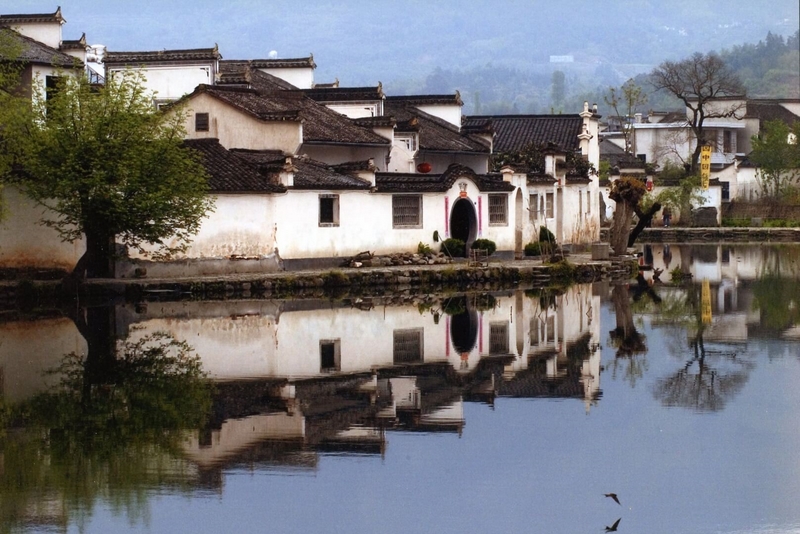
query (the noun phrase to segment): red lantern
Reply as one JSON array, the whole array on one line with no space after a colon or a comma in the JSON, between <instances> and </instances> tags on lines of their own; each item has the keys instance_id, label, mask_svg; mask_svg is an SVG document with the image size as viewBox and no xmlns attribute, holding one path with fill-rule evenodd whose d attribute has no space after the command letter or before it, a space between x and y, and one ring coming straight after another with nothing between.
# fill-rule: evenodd
<instances>
[{"instance_id":1,"label":"red lantern","mask_svg":"<svg viewBox=\"0 0 800 534\"><path fill-rule=\"evenodd\" d=\"M429 173L432 169L432 167L430 163L426 162L421 162L417 167L417 171L421 173Z\"/></svg>"},{"instance_id":2,"label":"red lantern","mask_svg":"<svg viewBox=\"0 0 800 534\"><path fill-rule=\"evenodd\" d=\"M651 177L648 177L646 181L646 190L649 192L653 190L653 181Z\"/></svg>"}]
</instances>

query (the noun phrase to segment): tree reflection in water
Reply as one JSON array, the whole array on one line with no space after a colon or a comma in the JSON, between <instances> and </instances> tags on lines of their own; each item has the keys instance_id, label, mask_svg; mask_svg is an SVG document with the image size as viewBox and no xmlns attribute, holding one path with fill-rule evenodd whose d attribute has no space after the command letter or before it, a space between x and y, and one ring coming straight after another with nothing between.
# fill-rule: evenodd
<instances>
[{"instance_id":1,"label":"tree reflection in water","mask_svg":"<svg viewBox=\"0 0 800 534\"><path fill-rule=\"evenodd\" d=\"M186 429L200 428L204 424L211 407L211 386L202 373L199 359L188 346L165 333L156 333L120 342L116 355L92 353L99 347L110 349L108 343L90 343L87 357L74 353L65 355L59 367L52 371L62 379L57 387L24 403L5 408L0 440L0 456L3 475L0 479L0 523L7 525L33 524L66 525L75 522L80 526L89 518L98 500L105 500L115 513L125 512L130 520L144 520L147 513L146 490L162 486L187 487L194 475L193 468L177 455ZM111 335L101 327L94 333L100 338ZM84 324L88 329L98 325Z\"/></svg>"},{"instance_id":2,"label":"tree reflection in water","mask_svg":"<svg viewBox=\"0 0 800 534\"><path fill-rule=\"evenodd\" d=\"M614 305L616 324L616 328L609 332L612 345L616 348L615 358L611 364L612 376L616 377L620 367L623 376L634 388L637 382L648 368L646 357L647 350L646 337L636 329L631 303L631 296L627 284L618 284L613 286L611 293L611 299Z\"/></svg>"},{"instance_id":3,"label":"tree reflection in water","mask_svg":"<svg viewBox=\"0 0 800 534\"><path fill-rule=\"evenodd\" d=\"M688 346L691 356L677 372L657 381L652 390L653 396L666 406L687 408L700 412L712 412L724 409L728 401L741 391L749 376L754 364L741 358L735 350L720 350L707 348L704 335L712 317L702 318L701 286L689 283L682 288L682 298L672 299L662 308L661 319L664 323L683 326L674 330L680 336L688 335ZM673 351L681 351L675 355L684 360L685 349L681 348L687 346L682 344L671 347Z\"/></svg>"}]
</instances>

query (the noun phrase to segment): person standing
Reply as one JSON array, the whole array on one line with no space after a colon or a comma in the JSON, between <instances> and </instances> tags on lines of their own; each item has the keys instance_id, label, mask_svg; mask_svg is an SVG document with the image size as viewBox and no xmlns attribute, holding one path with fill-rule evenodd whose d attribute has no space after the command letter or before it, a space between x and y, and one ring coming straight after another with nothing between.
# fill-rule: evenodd
<instances>
[{"instance_id":1,"label":"person standing","mask_svg":"<svg viewBox=\"0 0 800 534\"><path fill-rule=\"evenodd\" d=\"M669 206L665 206L662 211L663 225L664 227L668 227L670 226L671 218L671 210Z\"/></svg>"}]
</instances>

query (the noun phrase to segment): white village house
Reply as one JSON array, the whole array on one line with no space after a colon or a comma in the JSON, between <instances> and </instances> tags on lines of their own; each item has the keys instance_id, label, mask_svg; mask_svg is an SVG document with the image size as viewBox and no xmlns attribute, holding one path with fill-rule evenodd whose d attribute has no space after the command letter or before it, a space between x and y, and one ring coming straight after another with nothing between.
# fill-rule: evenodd
<instances>
[{"instance_id":1,"label":"white village house","mask_svg":"<svg viewBox=\"0 0 800 534\"><path fill-rule=\"evenodd\" d=\"M599 238L599 197L596 173L574 177L565 166L566 155L573 151L597 168L599 161L598 115L586 105L579 115L462 118L460 95L385 96L381 87L352 88L313 83L314 58L225 61L215 48L150 52L106 52L106 79L124 69L142 69L160 107L180 99L187 112L187 145L200 152L209 171L216 206L183 256L172 262L150 262L140 256L119 263L117 276L132 276L137 267L146 266L149 277L333 266L362 251L384 254L416 250L420 243L436 248L434 236L460 238L468 244L480 237L496 242L498 257L521 257L524 245L538 238L539 226L547 226L562 244L587 244ZM42 215L30 206L8 218L15 225L12 231L0 230L0 266L70 268L82 252L82 244L63 245L50 233L38 234L32 247L29 229ZM541 145L546 156L545 171L534 176L510 167L489 173L491 152L531 143ZM521 133L512 133L508 126L516 120L527 124Z\"/></svg>"},{"instance_id":2,"label":"white village house","mask_svg":"<svg viewBox=\"0 0 800 534\"><path fill-rule=\"evenodd\" d=\"M766 121L779 120L790 125L800 119L800 99L770 99L748 98L743 96L719 98L710 104L713 112L730 111L731 117L707 119L704 123L705 135L712 148L711 159L711 181L709 190L704 192L705 200L703 207L717 208L719 224L724 203L738 199L750 201L758 200L762 193L756 167L752 165L747 157L752 150L752 137L758 134ZM650 112L647 116L637 113L630 127L631 153L642 162L660 166L669 163L682 166L688 163L697 143L687 123L690 111L687 107L686 112ZM603 158L611 162L621 174L636 174L631 169L636 165L627 160L627 169L618 162L620 152L624 150L624 140L621 133L616 131L600 132L602 138ZM653 192L657 194L662 187L677 185L660 182L656 176Z\"/></svg>"}]
</instances>

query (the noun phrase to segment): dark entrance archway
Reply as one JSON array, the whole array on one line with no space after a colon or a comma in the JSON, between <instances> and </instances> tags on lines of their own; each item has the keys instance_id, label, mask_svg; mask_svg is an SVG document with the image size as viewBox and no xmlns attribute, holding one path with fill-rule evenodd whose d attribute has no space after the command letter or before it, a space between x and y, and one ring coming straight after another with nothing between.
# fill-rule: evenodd
<instances>
[{"instance_id":1,"label":"dark entrance archway","mask_svg":"<svg viewBox=\"0 0 800 534\"><path fill-rule=\"evenodd\" d=\"M459 198L453 205L450 216L450 237L461 240L466 243L466 250L470 250L468 249L477 236L477 216L472 202L468 199L464 198Z\"/></svg>"},{"instance_id":2,"label":"dark entrance archway","mask_svg":"<svg viewBox=\"0 0 800 534\"><path fill-rule=\"evenodd\" d=\"M478 334L478 328L479 320L477 311L470 306L468 304L461 313L456 314L451 317L450 326L450 333L452 345L458 354L469 353L476 346Z\"/></svg>"}]
</instances>

